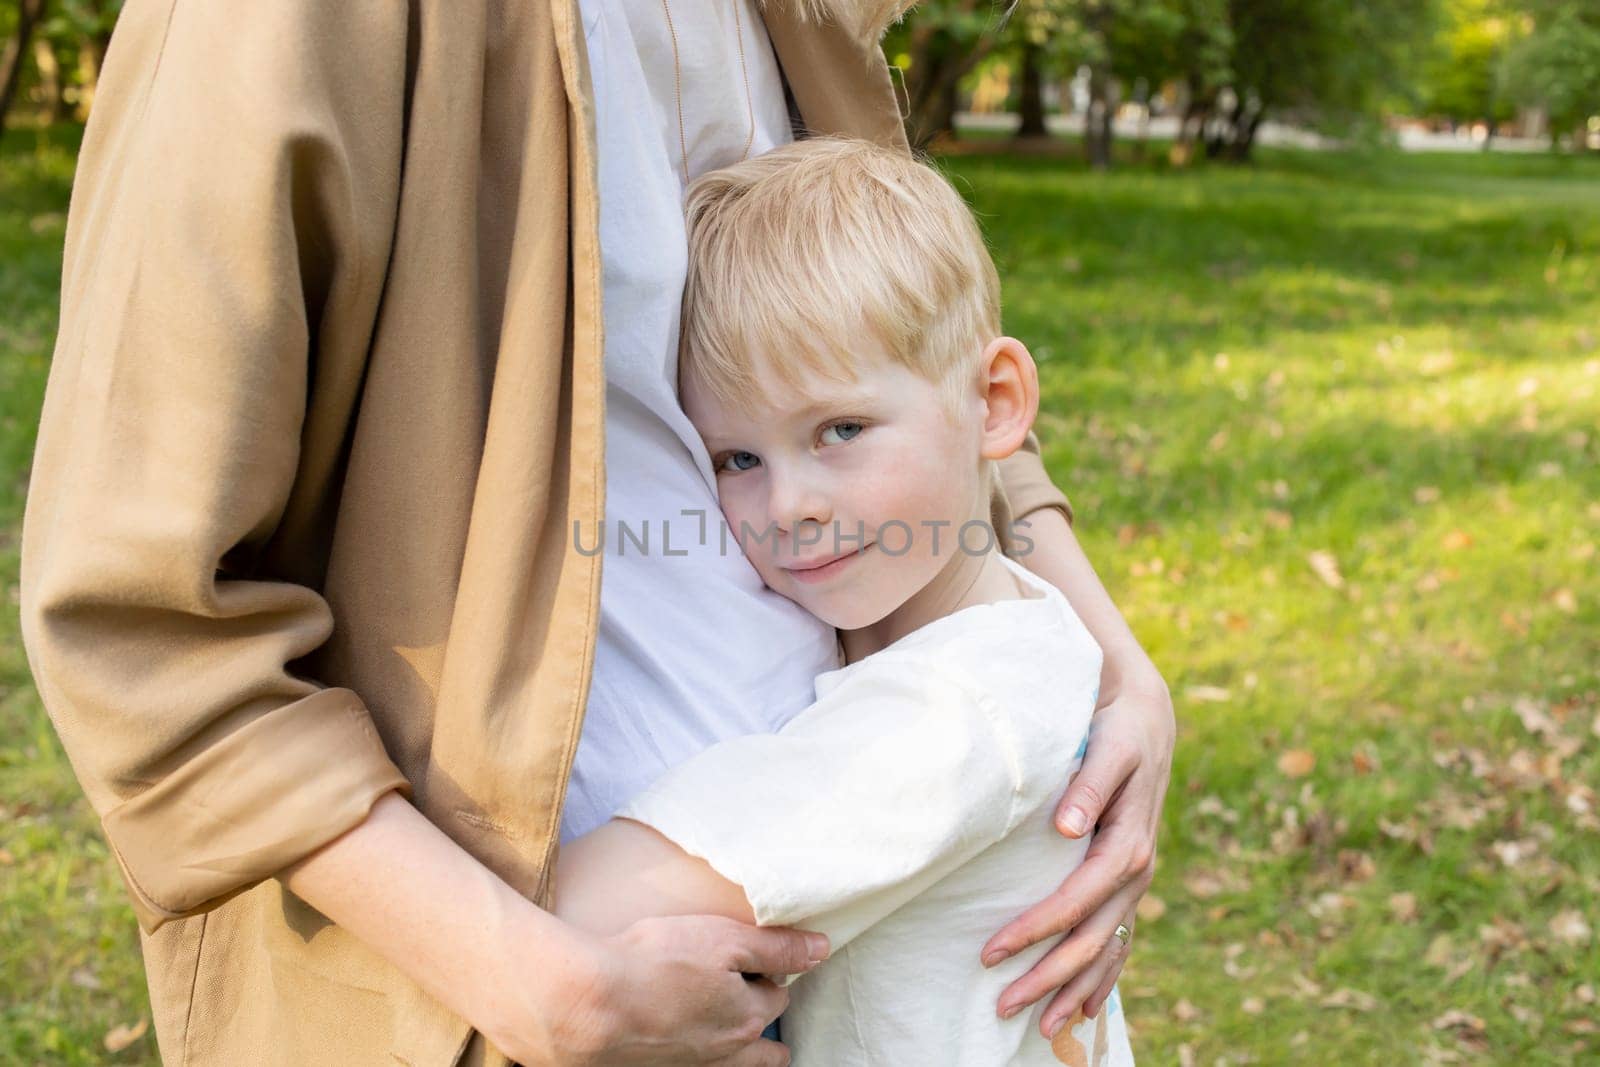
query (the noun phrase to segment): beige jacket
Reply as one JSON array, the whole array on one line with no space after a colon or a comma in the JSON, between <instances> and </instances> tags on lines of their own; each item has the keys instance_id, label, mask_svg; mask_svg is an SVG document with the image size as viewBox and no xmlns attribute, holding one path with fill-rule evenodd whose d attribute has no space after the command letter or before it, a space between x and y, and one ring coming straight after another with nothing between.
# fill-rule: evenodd
<instances>
[{"instance_id":1,"label":"beige jacket","mask_svg":"<svg viewBox=\"0 0 1600 1067\"><path fill-rule=\"evenodd\" d=\"M139 921L159 1045L168 1064L452 1064L471 1031L396 969L285 890L274 874L359 823L379 796L397 787L449 835L529 898L546 904L560 814L591 672L603 557L576 552L570 530L600 521L604 496L602 344L592 109L576 0L129 0L120 17L80 158L67 229L60 324L23 532L24 637L42 697L120 866ZM890 74L872 38L801 19L773 0L767 26L799 114L808 128L905 144ZM1067 501L1048 481L1035 448L1004 463L995 522Z\"/></svg>"}]
</instances>

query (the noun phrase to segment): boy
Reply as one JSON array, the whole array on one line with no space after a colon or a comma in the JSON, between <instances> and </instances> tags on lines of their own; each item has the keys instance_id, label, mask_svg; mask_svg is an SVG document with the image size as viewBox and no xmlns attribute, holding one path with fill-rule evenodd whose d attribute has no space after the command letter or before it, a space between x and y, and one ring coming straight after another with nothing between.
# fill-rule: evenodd
<instances>
[{"instance_id":1,"label":"boy","mask_svg":"<svg viewBox=\"0 0 1600 1067\"><path fill-rule=\"evenodd\" d=\"M1060 592L1001 553L986 520L993 463L1019 448L1038 410L1036 367L1022 343L998 334L998 280L975 224L956 192L927 166L863 142L813 138L700 178L688 191L689 251L680 375L682 405L702 437L728 528L766 584L841 631L841 666L816 678L816 702L775 732L718 743L671 770L598 829L563 846L556 871L556 914L601 933L613 933L650 914L716 913L761 925L799 926L827 934L833 954L792 986L781 1034L799 1067L856 1065L1131 1064L1118 996L1095 1018L1075 1017L1050 1040L1039 1033L1043 1003L1005 1020L993 1014L997 994L1052 947L1046 942L986 970L976 956L989 930L1053 889L1090 843L1056 835L1047 821L1084 749L1098 690L1102 652Z\"/></svg>"}]
</instances>

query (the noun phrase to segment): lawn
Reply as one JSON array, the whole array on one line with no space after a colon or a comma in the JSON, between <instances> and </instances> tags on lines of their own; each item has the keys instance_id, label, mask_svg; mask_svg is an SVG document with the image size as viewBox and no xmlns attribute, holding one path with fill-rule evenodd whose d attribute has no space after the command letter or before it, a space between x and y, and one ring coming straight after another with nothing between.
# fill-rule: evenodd
<instances>
[{"instance_id":1,"label":"lawn","mask_svg":"<svg viewBox=\"0 0 1600 1067\"><path fill-rule=\"evenodd\" d=\"M1155 882L1121 986L1137 1053L1145 1063L1579 1063L1600 1055L1600 800L1600 160L1268 153L1253 168L1170 171L1156 163L1095 176L1070 159L966 155L944 161L981 213L1005 283L1007 330L1030 344L1041 367L1046 458L1077 506L1080 539L1175 692L1181 730ZM17 540L29 456L51 341L74 136L13 131L0 149L0 577L9 601L0 635L0 1062L155 1063L134 926L105 847L31 687L17 636Z\"/></svg>"}]
</instances>

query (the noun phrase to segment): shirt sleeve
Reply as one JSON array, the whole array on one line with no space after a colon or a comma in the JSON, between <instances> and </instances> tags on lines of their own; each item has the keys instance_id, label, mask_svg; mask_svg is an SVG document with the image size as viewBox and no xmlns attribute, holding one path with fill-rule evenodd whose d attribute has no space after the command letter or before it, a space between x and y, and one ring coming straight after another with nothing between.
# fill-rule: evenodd
<instances>
[{"instance_id":1,"label":"shirt sleeve","mask_svg":"<svg viewBox=\"0 0 1600 1067\"><path fill-rule=\"evenodd\" d=\"M1003 492L1009 517L1014 520L1022 520L1029 512L1045 507L1054 507L1060 510L1070 524L1074 519L1074 513L1067 496L1051 480L1042 460L1039 440L1035 432L1030 429L1021 447L1016 452L997 463L999 474L997 492Z\"/></svg>"},{"instance_id":2,"label":"shirt sleeve","mask_svg":"<svg viewBox=\"0 0 1600 1067\"><path fill-rule=\"evenodd\" d=\"M67 228L60 323L35 455L21 549L23 638L42 700L111 846L144 931L207 909L269 877L361 822L384 792L409 789L357 694L300 676L290 666L329 639L333 612L315 588L261 574L253 566L282 518L300 470L309 398L358 379L385 268L403 144L406 6L129 0L117 24L79 162Z\"/></svg>"},{"instance_id":3,"label":"shirt sleeve","mask_svg":"<svg viewBox=\"0 0 1600 1067\"><path fill-rule=\"evenodd\" d=\"M674 768L616 814L649 825L744 889L759 925L795 925L827 934L835 950L1006 835L1020 816L1021 762L1015 739L1002 715L961 676L930 663L899 661L867 665L787 723L778 733L740 737L714 745Z\"/></svg>"}]
</instances>

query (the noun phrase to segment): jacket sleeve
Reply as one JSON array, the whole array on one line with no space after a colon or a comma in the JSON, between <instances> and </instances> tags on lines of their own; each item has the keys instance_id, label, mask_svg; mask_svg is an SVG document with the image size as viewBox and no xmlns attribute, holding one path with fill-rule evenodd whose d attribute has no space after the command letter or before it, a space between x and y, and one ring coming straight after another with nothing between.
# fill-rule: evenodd
<instances>
[{"instance_id":1,"label":"jacket sleeve","mask_svg":"<svg viewBox=\"0 0 1600 1067\"><path fill-rule=\"evenodd\" d=\"M326 361L339 343L362 356L381 282L398 176L405 70L405 4L128 0L114 35L79 164L68 221L60 321L32 473L22 541L22 617L25 646L42 699L116 857L143 930L217 906L359 824L384 792L409 789L357 694L297 676L288 666L326 642L334 626L329 605L312 587L255 574L250 566L284 514L299 471L315 349Z\"/></svg>"},{"instance_id":2,"label":"jacket sleeve","mask_svg":"<svg viewBox=\"0 0 1600 1067\"><path fill-rule=\"evenodd\" d=\"M1074 514L1067 496L1053 484L1044 466L1040 452L1040 443L1035 432L1030 429L1021 448L1011 456L998 462L999 484L1008 502L1010 516L1017 520L1023 519L1028 513L1043 507L1056 507L1063 512L1069 524L1074 521Z\"/></svg>"}]
</instances>

